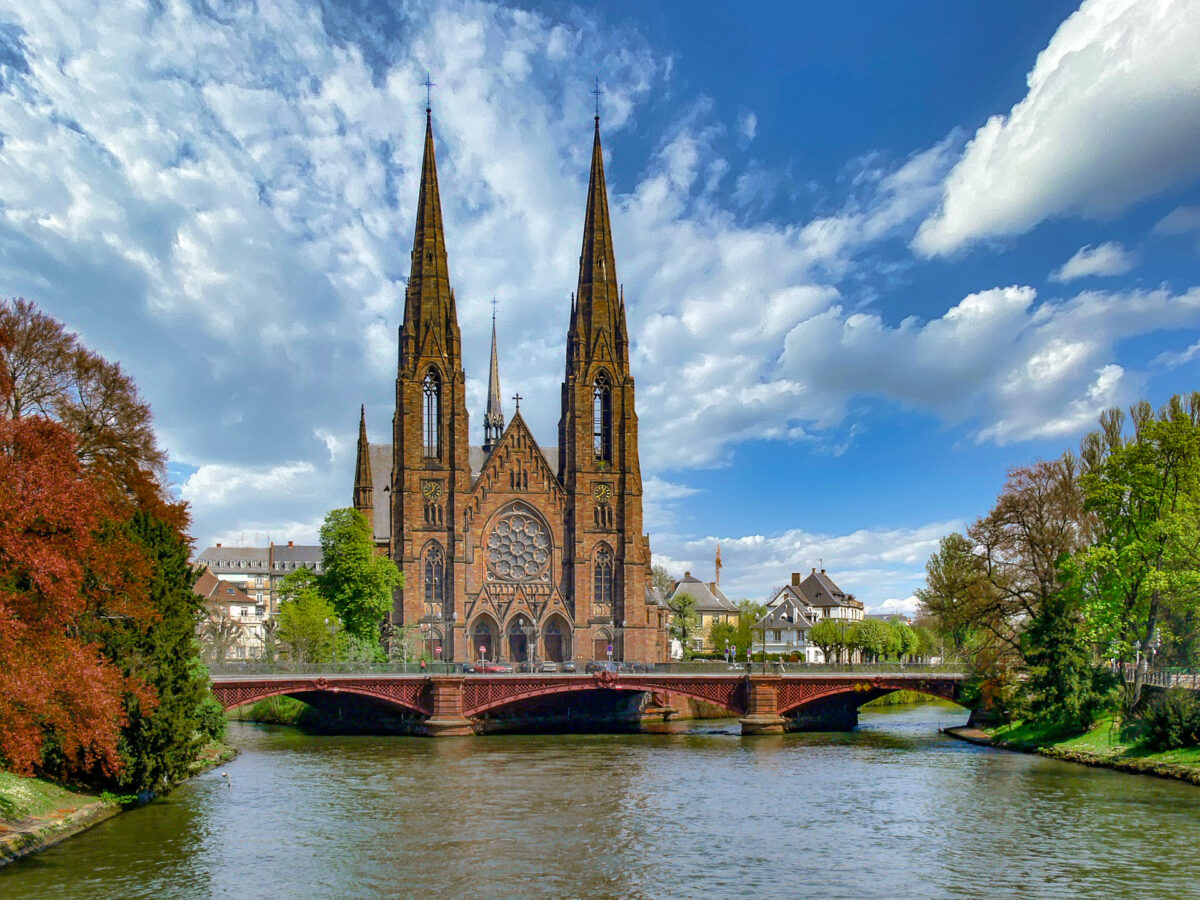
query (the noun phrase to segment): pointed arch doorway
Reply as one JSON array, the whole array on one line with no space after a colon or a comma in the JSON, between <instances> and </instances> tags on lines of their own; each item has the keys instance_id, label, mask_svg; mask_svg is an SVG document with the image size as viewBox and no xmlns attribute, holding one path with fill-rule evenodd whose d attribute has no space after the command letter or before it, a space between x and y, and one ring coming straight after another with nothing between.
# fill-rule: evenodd
<instances>
[{"instance_id":1,"label":"pointed arch doorway","mask_svg":"<svg viewBox=\"0 0 1200 900\"><path fill-rule=\"evenodd\" d=\"M556 616L551 618L545 627L543 638L544 658L551 661L561 663L572 658L571 640L569 630L561 619Z\"/></svg>"}]
</instances>

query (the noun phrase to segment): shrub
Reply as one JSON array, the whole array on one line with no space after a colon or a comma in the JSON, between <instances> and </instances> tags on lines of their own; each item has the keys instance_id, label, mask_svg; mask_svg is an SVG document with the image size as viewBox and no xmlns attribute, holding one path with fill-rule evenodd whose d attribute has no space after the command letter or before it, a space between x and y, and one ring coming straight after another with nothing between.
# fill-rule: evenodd
<instances>
[{"instance_id":1,"label":"shrub","mask_svg":"<svg viewBox=\"0 0 1200 900\"><path fill-rule=\"evenodd\" d=\"M1196 692L1184 689L1173 689L1155 697L1149 702L1141 716L1147 745L1156 750L1167 750L1200 745L1200 696Z\"/></svg>"}]
</instances>

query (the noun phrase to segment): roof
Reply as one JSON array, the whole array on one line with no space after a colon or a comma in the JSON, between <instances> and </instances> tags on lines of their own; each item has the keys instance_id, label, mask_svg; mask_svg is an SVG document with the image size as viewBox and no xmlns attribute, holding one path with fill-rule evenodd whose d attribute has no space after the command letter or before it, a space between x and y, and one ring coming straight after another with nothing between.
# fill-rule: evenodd
<instances>
[{"instance_id":1,"label":"roof","mask_svg":"<svg viewBox=\"0 0 1200 900\"><path fill-rule=\"evenodd\" d=\"M785 601L772 608L752 626L753 630L790 628L811 629L814 624L804 614L801 603L789 596Z\"/></svg>"},{"instance_id":2,"label":"roof","mask_svg":"<svg viewBox=\"0 0 1200 900\"><path fill-rule=\"evenodd\" d=\"M208 547L196 557L196 563L214 570L218 573L228 572L268 574L270 570L269 563L295 563L299 565L307 565L323 562L322 548L318 545L296 545L276 544L270 547Z\"/></svg>"},{"instance_id":3,"label":"roof","mask_svg":"<svg viewBox=\"0 0 1200 900\"><path fill-rule=\"evenodd\" d=\"M206 566L193 586L193 591L210 603L237 603L242 604L255 602L239 587L229 582L220 580Z\"/></svg>"},{"instance_id":4,"label":"roof","mask_svg":"<svg viewBox=\"0 0 1200 900\"><path fill-rule=\"evenodd\" d=\"M681 580L676 583L671 595L671 600L684 591L689 594L696 600L695 608L697 613L736 613L740 610L728 597L715 582L702 582L687 572Z\"/></svg>"},{"instance_id":5,"label":"roof","mask_svg":"<svg viewBox=\"0 0 1200 900\"><path fill-rule=\"evenodd\" d=\"M788 583L783 590L787 595L810 606L823 608L832 607L846 607L860 609L864 608L861 602L841 590L823 570L813 572L797 585Z\"/></svg>"}]
</instances>

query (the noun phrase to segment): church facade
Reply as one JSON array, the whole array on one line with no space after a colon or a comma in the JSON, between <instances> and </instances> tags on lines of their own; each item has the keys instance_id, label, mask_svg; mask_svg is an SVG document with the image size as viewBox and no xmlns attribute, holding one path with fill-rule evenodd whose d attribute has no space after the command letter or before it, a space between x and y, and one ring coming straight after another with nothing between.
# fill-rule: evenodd
<instances>
[{"instance_id":1,"label":"church facade","mask_svg":"<svg viewBox=\"0 0 1200 900\"><path fill-rule=\"evenodd\" d=\"M369 443L364 412L360 421L353 503L373 523L377 545L404 571L405 585L396 595L392 622L419 628L431 656L449 661L486 659L512 663L604 659L646 662L667 660L667 608L652 588L649 538L643 530L638 430L623 291L617 281L598 118L595 129L577 289L571 300L557 447L541 448L517 408L507 426L501 406L496 331L493 323L488 402L479 445L472 445L465 399L465 370L441 212L431 116L428 109L417 217L399 346L391 445Z\"/></svg>"}]
</instances>

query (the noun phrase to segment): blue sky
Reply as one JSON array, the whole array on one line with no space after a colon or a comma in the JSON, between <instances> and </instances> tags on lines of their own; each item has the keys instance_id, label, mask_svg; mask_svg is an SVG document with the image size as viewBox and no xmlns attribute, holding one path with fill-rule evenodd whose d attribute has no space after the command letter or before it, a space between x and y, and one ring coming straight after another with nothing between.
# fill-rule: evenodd
<instances>
[{"instance_id":1,"label":"blue sky","mask_svg":"<svg viewBox=\"0 0 1200 900\"><path fill-rule=\"evenodd\" d=\"M819 561L872 608L907 609L938 537L987 511L1009 468L1075 446L1103 408L1200 387L1200 4L1195 0L765 4L740 14L726 4L261 3L109 3L99 19L91 2L16 3L0 1L0 293L32 298L133 374L153 409L199 541L312 540L325 510L349 502L358 405L365 402L372 438L388 439L398 327L416 197L426 70L433 72L435 129L452 277L459 301L473 430L481 433L492 294L498 298L502 382L543 442L554 443L569 293L573 289L590 144L593 78L598 76L618 264L633 332L648 529L658 562L708 575L716 539L722 541L726 590L752 598Z\"/></svg>"}]
</instances>

